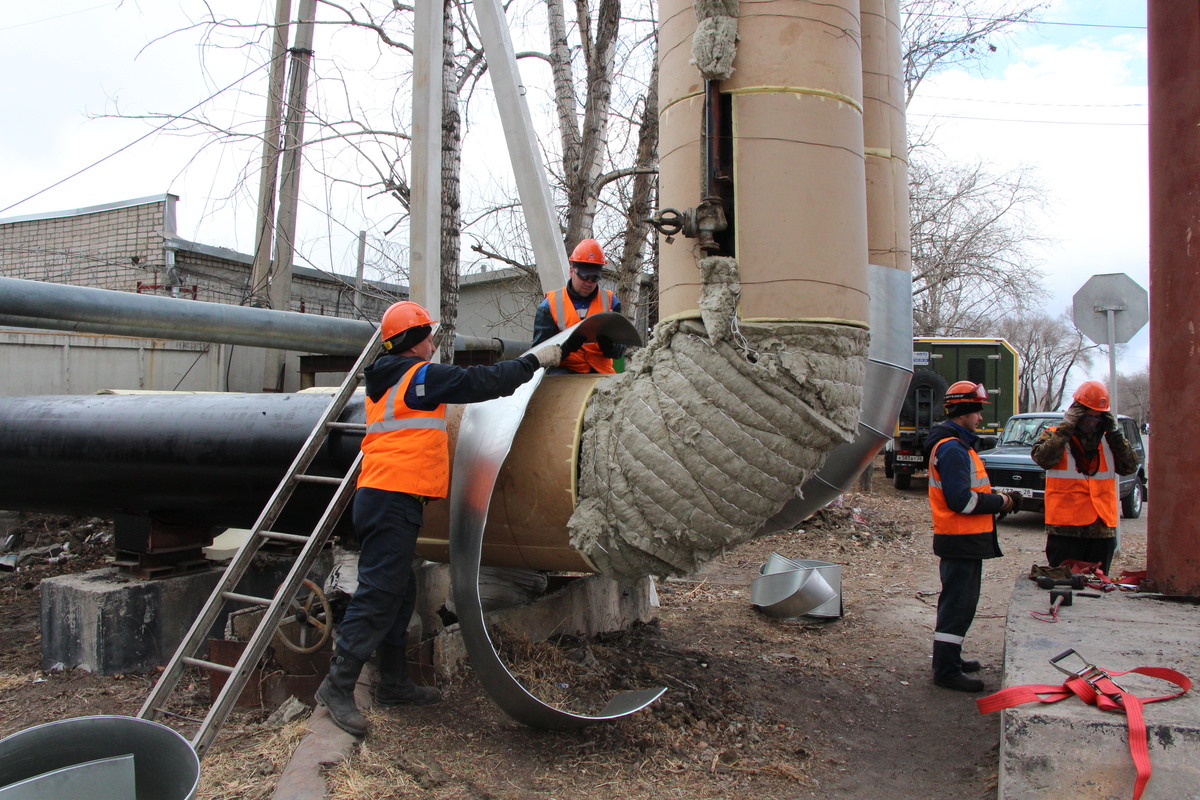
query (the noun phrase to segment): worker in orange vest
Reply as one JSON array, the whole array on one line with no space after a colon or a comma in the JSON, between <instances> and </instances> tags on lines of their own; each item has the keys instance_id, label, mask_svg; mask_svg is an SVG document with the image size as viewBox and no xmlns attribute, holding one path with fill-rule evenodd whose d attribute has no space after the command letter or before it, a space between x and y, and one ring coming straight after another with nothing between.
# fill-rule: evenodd
<instances>
[{"instance_id":1,"label":"worker in orange vest","mask_svg":"<svg viewBox=\"0 0 1200 800\"><path fill-rule=\"evenodd\" d=\"M536 309L534 324L534 346L571 327L590 315L607 311L620 311L620 303L611 290L599 288L599 283L606 260L598 242L593 239L582 239L569 256L570 278L565 287L548 292ZM624 356L625 345L614 342L606 336L600 335L595 343L585 343L578 349L565 354L560 366L547 373L614 373L613 359Z\"/></svg>"},{"instance_id":2,"label":"worker in orange vest","mask_svg":"<svg viewBox=\"0 0 1200 800\"><path fill-rule=\"evenodd\" d=\"M983 691L984 681L967 674L981 670L980 661L962 658L962 644L975 616L981 590L982 560L1001 556L994 515L1019 509L1020 493L993 493L985 468L975 449L979 439L975 432L983 417L982 408L988 401L987 389L970 381L959 381L948 387L944 400L946 420L933 428L924 443L929 465L928 492L933 521L933 550L940 558L941 591L938 599L933 648L933 682L940 687L967 692Z\"/></svg>"},{"instance_id":3,"label":"worker in orange vest","mask_svg":"<svg viewBox=\"0 0 1200 800\"><path fill-rule=\"evenodd\" d=\"M1115 549L1118 520L1118 475L1133 474L1138 468L1136 455L1111 411L1108 391L1100 381L1085 381L1076 391L1060 425L1046 428L1032 448L1031 455L1034 461L1046 470L1045 495L1046 555L1050 566L1057 566L1065 560L1076 560L1100 564L1105 574L1109 573Z\"/></svg>"},{"instance_id":4,"label":"worker in orange vest","mask_svg":"<svg viewBox=\"0 0 1200 800\"><path fill-rule=\"evenodd\" d=\"M315 695L339 727L354 735L364 735L367 725L354 700L354 689L364 664L373 653L378 652L379 681L374 699L382 705L423 705L438 701L437 689L418 686L407 677L407 631L414 607L416 589L412 563L426 503L447 496L450 467L445 405L478 402L509 395L541 369L558 365L562 349L555 344L491 366L462 367L430 362L434 353L433 326L437 323L421 305L407 300L391 305L382 316L383 353L365 370L366 431L361 446L363 458L351 511L360 548L357 588L338 627L329 673Z\"/></svg>"}]
</instances>

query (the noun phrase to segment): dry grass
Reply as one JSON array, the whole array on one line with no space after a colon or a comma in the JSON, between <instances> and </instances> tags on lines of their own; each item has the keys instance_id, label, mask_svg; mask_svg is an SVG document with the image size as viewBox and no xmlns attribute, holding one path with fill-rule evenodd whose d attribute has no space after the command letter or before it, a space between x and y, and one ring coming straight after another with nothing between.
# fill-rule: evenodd
<instances>
[{"instance_id":1,"label":"dry grass","mask_svg":"<svg viewBox=\"0 0 1200 800\"><path fill-rule=\"evenodd\" d=\"M307 717L292 722L282 727L266 728L258 727L222 736L212 747L203 762L197 800L265 800L271 797L279 777L308 728Z\"/></svg>"}]
</instances>

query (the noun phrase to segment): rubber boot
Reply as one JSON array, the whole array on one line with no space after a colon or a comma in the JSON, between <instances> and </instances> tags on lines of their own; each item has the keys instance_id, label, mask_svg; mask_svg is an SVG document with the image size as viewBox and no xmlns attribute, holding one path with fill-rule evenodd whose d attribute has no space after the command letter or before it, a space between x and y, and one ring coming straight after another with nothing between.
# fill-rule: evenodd
<instances>
[{"instance_id":1,"label":"rubber boot","mask_svg":"<svg viewBox=\"0 0 1200 800\"><path fill-rule=\"evenodd\" d=\"M982 665L980 661L972 659L961 659L960 670L965 673L971 673L980 671L982 669Z\"/></svg>"},{"instance_id":2,"label":"rubber boot","mask_svg":"<svg viewBox=\"0 0 1200 800\"><path fill-rule=\"evenodd\" d=\"M378 654L379 680L374 697L379 705L428 705L440 701L440 693L436 688L419 686L408 679L408 664L404 647L379 647Z\"/></svg>"},{"instance_id":3,"label":"rubber boot","mask_svg":"<svg viewBox=\"0 0 1200 800\"><path fill-rule=\"evenodd\" d=\"M336 653L331 660L329 673L320 685L315 695L316 700L327 708L331 718L338 727L354 736L364 736L367 730L367 722L356 706L354 692L357 681L364 663L350 654Z\"/></svg>"},{"instance_id":4,"label":"rubber boot","mask_svg":"<svg viewBox=\"0 0 1200 800\"><path fill-rule=\"evenodd\" d=\"M933 649L933 682L939 687L966 692L980 692L985 688L982 680L966 675L963 670L963 661L961 657L961 645L939 641L935 641Z\"/></svg>"}]
</instances>

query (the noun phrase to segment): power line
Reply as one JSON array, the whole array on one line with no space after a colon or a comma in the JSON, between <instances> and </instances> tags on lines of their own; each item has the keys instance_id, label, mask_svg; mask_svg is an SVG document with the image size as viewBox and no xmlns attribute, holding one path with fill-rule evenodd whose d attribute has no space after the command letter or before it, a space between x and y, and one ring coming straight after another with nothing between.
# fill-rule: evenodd
<instances>
[{"instance_id":1,"label":"power line","mask_svg":"<svg viewBox=\"0 0 1200 800\"><path fill-rule=\"evenodd\" d=\"M1146 103L1110 104L1080 104L1058 103L1039 103L1020 101L1012 101L977 98L951 97L931 95L918 95L922 99L943 100L965 102L974 102L1024 106L1070 108L1146 108Z\"/></svg>"},{"instance_id":2,"label":"power line","mask_svg":"<svg viewBox=\"0 0 1200 800\"><path fill-rule=\"evenodd\" d=\"M1122 25L1095 23L1086 23L1059 21L1017 20L998 18L990 18L961 15L929 13L923 13L916 16L936 18L962 20L973 22L1023 22L1024 24L1053 26L1135 30L1146 31L1148 26Z\"/></svg>"},{"instance_id":3,"label":"power line","mask_svg":"<svg viewBox=\"0 0 1200 800\"><path fill-rule=\"evenodd\" d=\"M110 6L112 3L104 3L87 8L66 12L45 18L18 23L8 26L0 27L0 32L14 30L20 28L38 24L93 11Z\"/></svg>"},{"instance_id":4,"label":"power line","mask_svg":"<svg viewBox=\"0 0 1200 800\"><path fill-rule=\"evenodd\" d=\"M1147 128L1148 123L1097 122L1022 119L965 116L945 114L914 114L907 116L930 119L950 119L976 121L1003 122L1031 124L1102 126L1107 127L1122 126Z\"/></svg>"},{"instance_id":5,"label":"power line","mask_svg":"<svg viewBox=\"0 0 1200 800\"><path fill-rule=\"evenodd\" d=\"M76 177L123 152L173 124L180 118L190 113L268 66L272 62L268 61L182 112L171 117L158 126L126 145L50 185L45 187L30 195L1 209L0 214L8 211Z\"/></svg>"}]
</instances>

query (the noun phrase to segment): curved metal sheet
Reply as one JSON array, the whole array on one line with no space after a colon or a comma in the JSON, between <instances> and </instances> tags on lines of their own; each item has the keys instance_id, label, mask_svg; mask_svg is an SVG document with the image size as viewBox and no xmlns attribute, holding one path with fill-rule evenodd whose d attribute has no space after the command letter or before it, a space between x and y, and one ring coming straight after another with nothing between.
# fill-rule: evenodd
<instances>
[{"instance_id":1,"label":"curved metal sheet","mask_svg":"<svg viewBox=\"0 0 1200 800\"><path fill-rule=\"evenodd\" d=\"M0 740L0 787L60 769L116 756L133 755L138 798L149 800L189 800L196 795L200 775L199 758L190 744L176 731L158 723L135 717L107 715L73 718L47 723L20 731Z\"/></svg>"},{"instance_id":2,"label":"curved metal sheet","mask_svg":"<svg viewBox=\"0 0 1200 800\"><path fill-rule=\"evenodd\" d=\"M90 800L133 800L136 796L134 755L128 754L78 764L51 771L7 786L0 786L0 800L71 800L75 798L86 798Z\"/></svg>"},{"instance_id":3,"label":"curved metal sheet","mask_svg":"<svg viewBox=\"0 0 1200 800\"><path fill-rule=\"evenodd\" d=\"M871 333L858 434L853 442L839 446L829 453L822 468L799 488L797 495L759 529L757 536L790 529L833 500L854 482L891 437L911 375L912 345L911 274L902 270L869 264Z\"/></svg>"},{"instance_id":4,"label":"curved metal sheet","mask_svg":"<svg viewBox=\"0 0 1200 800\"><path fill-rule=\"evenodd\" d=\"M531 694L507 669L490 639L481 603L478 583L484 529L490 500L500 468L510 448L530 399L545 373L540 370L510 396L465 407L457 437L450 501L450 566L453 595L464 641L472 666L492 699L511 717L531 727L555 730L568 730L633 714L656 700L667 690L663 687L622 692L612 697L598 715L590 716L566 711L548 704ZM590 341L600 332L618 341L640 342L633 325L618 313L595 314L543 344L560 344L577 331Z\"/></svg>"}]
</instances>

